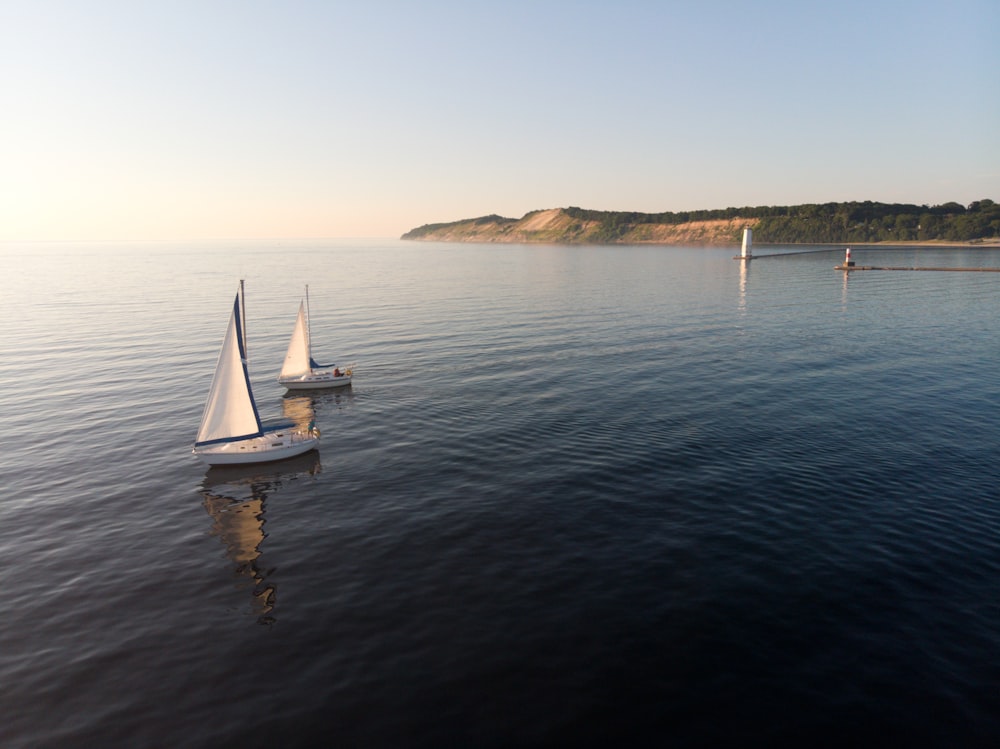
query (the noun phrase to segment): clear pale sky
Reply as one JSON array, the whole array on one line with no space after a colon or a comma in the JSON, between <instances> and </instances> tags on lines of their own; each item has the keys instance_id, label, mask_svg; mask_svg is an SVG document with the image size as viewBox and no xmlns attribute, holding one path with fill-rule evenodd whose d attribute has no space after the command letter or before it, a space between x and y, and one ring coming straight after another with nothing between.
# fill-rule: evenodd
<instances>
[{"instance_id":1,"label":"clear pale sky","mask_svg":"<svg viewBox=\"0 0 1000 749\"><path fill-rule=\"evenodd\" d=\"M1000 198L1000 3L995 0L689 1L434 1L107 1L0 0L0 240L183 239L291 237L395 237L416 226L490 214L518 217L531 210L564 206L647 212L856 200L934 204Z\"/></svg>"}]
</instances>

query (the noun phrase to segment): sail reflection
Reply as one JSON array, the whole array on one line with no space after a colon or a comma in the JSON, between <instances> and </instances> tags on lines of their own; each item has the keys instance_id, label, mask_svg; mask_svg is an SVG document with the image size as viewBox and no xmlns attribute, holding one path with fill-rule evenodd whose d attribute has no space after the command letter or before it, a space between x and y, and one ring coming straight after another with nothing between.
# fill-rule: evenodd
<instances>
[{"instance_id":1,"label":"sail reflection","mask_svg":"<svg viewBox=\"0 0 1000 749\"><path fill-rule=\"evenodd\" d=\"M297 426L302 427L308 427L315 417L315 407L313 401L313 396L297 394L295 395L286 395L282 400L282 404L283 416L287 419L294 421Z\"/></svg>"},{"instance_id":2,"label":"sail reflection","mask_svg":"<svg viewBox=\"0 0 1000 749\"><path fill-rule=\"evenodd\" d=\"M251 610L259 624L270 625L275 621L272 613L276 603L276 584L269 580L271 570L263 569L259 563L261 552L260 547L267 535L264 528L266 521L266 499L288 482L302 477L316 475L321 469L319 453L314 450L300 456L266 466L214 466L208 469L201 486L204 507L212 519L212 534L217 536L226 548L226 554L236 567L234 571L237 581L251 589Z\"/></svg>"},{"instance_id":3,"label":"sail reflection","mask_svg":"<svg viewBox=\"0 0 1000 749\"><path fill-rule=\"evenodd\" d=\"M283 416L287 419L295 422L297 426L308 429L314 426L325 429L331 424L323 421L322 417L350 402L354 396L352 388L341 388L334 390L309 392L308 394L300 393L288 393L282 399Z\"/></svg>"}]
</instances>

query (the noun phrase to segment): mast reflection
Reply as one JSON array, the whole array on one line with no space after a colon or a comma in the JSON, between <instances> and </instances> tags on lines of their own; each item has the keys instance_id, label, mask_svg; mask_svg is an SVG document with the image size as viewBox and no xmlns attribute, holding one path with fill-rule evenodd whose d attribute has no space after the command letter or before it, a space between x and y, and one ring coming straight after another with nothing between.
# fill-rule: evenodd
<instances>
[{"instance_id":1,"label":"mast reflection","mask_svg":"<svg viewBox=\"0 0 1000 749\"><path fill-rule=\"evenodd\" d=\"M259 624L272 625L275 619L272 613L276 603L277 585L268 579L272 570L263 569L259 563L261 552L260 547L267 535L264 528L266 521L266 499L290 480L318 474L321 469L318 451L313 450L303 455L269 465L247 466L214 466L208 469L201 486L203 505L212 520L212 534L217 536L226 548L226 554L235 566L234 574L239 584L251 588L251 611Z\"/></svg>"}]
</instances>

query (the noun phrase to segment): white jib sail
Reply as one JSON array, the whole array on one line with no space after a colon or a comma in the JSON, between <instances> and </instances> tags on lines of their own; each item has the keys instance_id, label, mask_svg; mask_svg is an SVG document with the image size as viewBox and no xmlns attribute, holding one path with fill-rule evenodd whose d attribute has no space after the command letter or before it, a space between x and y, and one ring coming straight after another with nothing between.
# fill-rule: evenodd
<instances>
[{"instance_id":1,"label":"white jib sail","mask_svg":"<svg viewBox=\"0 0 1000 749\"><path fill-rule=\"evenodd\" d=\"M197 442L232 439L260 435L260 426L241 357L238 324L239 302L237 298L220 354L212 384L204 410L201 424L197 437Z\"/></svg>"},{"instance_id":2,"label":"white jib sail","mask_svg":"<svg viewBox=\"0 0 1000 749\"><path fill-rule=\"evenodd\" d=\"M298 377L307 374L311 371L308 335L304 309L304 305L301 301L295 326L287 351L283 366L278 379Z\"/></svg>"}]
</instances>

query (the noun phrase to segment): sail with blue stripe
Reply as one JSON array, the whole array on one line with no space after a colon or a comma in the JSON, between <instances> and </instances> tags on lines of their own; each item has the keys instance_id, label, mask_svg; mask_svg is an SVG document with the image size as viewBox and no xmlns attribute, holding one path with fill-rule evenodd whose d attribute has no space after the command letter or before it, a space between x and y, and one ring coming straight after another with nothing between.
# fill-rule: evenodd
<instances>
[{"instance_id":1,"label":"sail with blue stripe","mask_svg":"<svg viewBox=\"0 0 1000 749\"><path fill-rule=\"evenodd\" d=\"M201 424L196 438L195 447L213 444L238 441L262 435L264 430L251 389L241 318L241 294L237 292L229 324L217 364L214 377L204 409Z\"/></svg>"}]
</instances>

